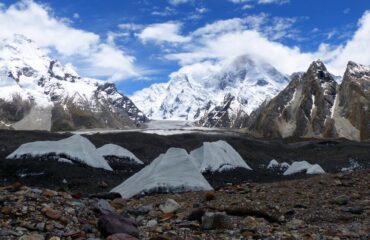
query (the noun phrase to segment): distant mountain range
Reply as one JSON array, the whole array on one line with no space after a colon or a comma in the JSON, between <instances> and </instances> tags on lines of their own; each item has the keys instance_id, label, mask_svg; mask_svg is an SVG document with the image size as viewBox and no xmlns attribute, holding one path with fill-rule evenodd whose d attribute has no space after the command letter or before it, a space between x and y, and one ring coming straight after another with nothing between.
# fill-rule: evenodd
<instances>
[{"instance_id":1,"label":"distant mountain range","mask_svg":"<svg viewBox=\"0 0 370 240\"><path fill-rule=\"evenodd\" d=\"M158 119L179 119L196 121L200 127L245 128L253 135L268 138L277 138L298 137L333 138L342 137L353 140L368 140L370 136L370 68L350 61L343 78L332 75L321 61L313 61L306 73L300 72L286 76L267 63L254 60L247 56L241 56L230 64L215 72L210 72L199 78L195 78L196 73L188 72L180 72L173 76L168 83L154 85L135 94L132 98L143 111L150 117Z\"/></svg>"},{"instance_id":2,"label":"distant mountain range","mask_svg":"<svg viewBox=\"0 0 370 240\"><path fill-rule=\"evenodd\" d=\"M65 131L87 128L132 128L146 121L146 116L135 105L132 101L117 90L114 84L99 80L81 77L69 65L64 66L56 60L50 58L30 40L19 34L10 39L0 40L0 128L11 128L15 129Z\"/></svg>"},{"instance_id":3,"label":"distant mountain range","mask_svg":"<svg viewBox=\"0 0 370 240\"><path fill-rule=\"evenodd\" d=\"M226 128L244 128L254 136L270 138L306 137L333 138L342 137L357 141L370 139L370 68L350 61L343 78L333 76L321 61L314 61L305 73L301 72L288 76L281 73L268 63L243 55L224 65L209 69L184 68L173 74L167 83L155 84L134 94L131 99L119 92L114 84L94 79L81 77L68 65L64 66L56 60L50 58L30 40L18 34L11 39L0 40L0 128L61 131L97 128L134 128L150 119L186 120L195 122L200 126Z\"/></svg>"}]
</instances>

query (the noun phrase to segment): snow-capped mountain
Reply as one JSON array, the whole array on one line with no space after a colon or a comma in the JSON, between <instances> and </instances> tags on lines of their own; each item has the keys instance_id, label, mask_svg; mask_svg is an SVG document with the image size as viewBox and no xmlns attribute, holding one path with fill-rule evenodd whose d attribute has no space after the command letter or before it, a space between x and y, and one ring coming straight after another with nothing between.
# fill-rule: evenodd
<instances>
[{"instance_id":1,"label":"snow-capped mountain","mask_svg":"<svg viewBox=\"0 0 370 240\"><path fill-rule=\"evenodd\" d=\"M342 137L353 140L365 140L370 138L370 129L369 125L370 119L370 68L349 61L349 63L341 84L337 83L321 61L315 61L310 66L306 73L301 73L294 75L289 85L280 93L274 98L262 104L260 108L253 112L248 120L248 125L250 130L264 137L272 138L277 137L312 137L331 138Z\"/></svg>"},{"instance_id":2,"label":"snow-capped mountain","mask_svg":"<svg viewBox=\"0 0 370 240\"><path fill-rule=\"evenodd\" d=\"M0 40L0 125L17 129L66 130L71 130L83 128L118 128L133 127L145 121L146 117L135 105L131 100L119 92L113 83L82 77L75 72L72 66L68 64L64 66L59 62L47 56L45 52L37 47L34 42L20 35L16 35L12 38Z\"/></svg>"},{"instance_id":3,"label":"snow-capped mountain","mask_svg":"<svg viewBox=\"0 0 370 240\"><path fill-rule=\"evenodd\" d=\"M227 109L223 111L227 114L228 121L233 122L239 112L250 113L260 105L265 100L274 96L287 85L289 81L289 77L279 72L272 66L262 61L250 58L247 54L234 59L232 62L216 67L211 67L204 69L185 67L171 75L170 81L166 83L155 84L148 88L135 93L131 98L137 105L149 118L156 119L187 120L192 121L196 121L207 118L208 114L216 111L221 106L227 105ZM205 126L210 126L209 122L204 120L200 122ZM214 117L220 114L213 114ZM225 118L224 114L221 115Z\"/></svg>"}]
</instances>

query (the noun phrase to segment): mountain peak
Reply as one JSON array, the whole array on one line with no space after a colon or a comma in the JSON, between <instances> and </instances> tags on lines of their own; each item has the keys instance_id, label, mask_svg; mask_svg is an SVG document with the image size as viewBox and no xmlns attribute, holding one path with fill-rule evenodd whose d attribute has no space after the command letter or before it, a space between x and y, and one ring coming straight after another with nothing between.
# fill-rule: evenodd
<instances>
[{"instance_id":1,"label":"mountain peak","mask_svg":"<svg viewBox=\"0 0 370 240\"><path fill-rule=\"evenodd\" d=\"M327 69L324 63L319 59L317 60L312 62L308 70L308 71L319 72L317 71L322 71L327 72Z\"/></svg>"},{"instance_id":2,"label":"mountain peak","mask_svg":"<svg viewBox=\"0 0 370 240\"><path fill-rule=\"evenodd\" d=\"M347 72L351 74L352 75L362 75L358 77L361 77L363 75L370 76L370 66L366 66L361 64L356 63L353 61L349 61L347 67Z\"/></svg>"}]
</instances>

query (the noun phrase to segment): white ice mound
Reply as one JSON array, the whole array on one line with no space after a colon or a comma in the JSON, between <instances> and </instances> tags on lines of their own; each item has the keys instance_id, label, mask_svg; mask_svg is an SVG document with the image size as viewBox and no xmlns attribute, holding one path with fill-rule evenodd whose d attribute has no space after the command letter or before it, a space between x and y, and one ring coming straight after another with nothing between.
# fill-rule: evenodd
<instances>
[{"instance_id":1,"label":"white ice mound","mask_svg":"<svg viewBox=\"0 0 370 240\"><path fill-rule=\"evenodd\" d=\"M213 189L208 182L194 165L193 161L189 155L184 149L175 148L171 148L164 154L162 154L158 157L150 164L118 186L111 190L112 192L116 192L121 194L123 198L130 198L134 196L157 192L176 192L199 191L208 191Z\"/></svg>"},{"instance_id":2,"label":"white ice mound","mask_svg":"<svg viewBox=\"0 0 370 240\"><path fill-rule=\"evenodd\" d=\"M113 144L107 144L97 149L98 153L103 157L116 157L122 159L127 159L130 161L132 161L138 164L142 164L144 163L133 154L133 153L126 149L120 146Z\"/></svg>"},{"instance_id":3,"label":"white ice mound","mask_svg":"<svg viewBox=\"0 0 370 240\"><path fill-rule=\"evenodd\" d=\"M290 166L289 164L285 162L281 163L280 164L277 160L273 159L274 160L271 160L267 167L267 169L278 169L283 170L284 168L284 170L289 168Z\"/></svg>"},{"instance_id":4,"label":"white ice mound","mask_svg":"<svg viewBox=\"0 0 370 240\"><path fill-rule=\"evenodd\" d=\"M274 159L272 160L271 160L267 167L267 169L271 169L280 167L280 166L279 162Z\"/></svg>"},{"instance_id":5,"label":"white ice mound","mask_svg":"<svg viewBox=\"0 0 370 240\"><path fill-rule=\"evenodd\" d=\"M320 165L316 164L313 165L309 163L306 161L299 161L297 162L293 162L290 166L283 174L284 175L290 175L306 171L307 174L324 174L325 172Z\"/></svg>"},{"instance_id":6,"label":"white ice mound","mask_svg":"<svg viewBox=\"0 0 370 240\"><path fill-rule=\"evenodd\" d=\"M36 157L51 155L55 155L61 157L67 158L71 160L77 161L92 167L96 168L100 168L112 171L112 168L108 164L106 160L98 153L94 145L86 138L79 135L73 135L71 137L57 141L40 141L28 143L21 145L20 147L7 157L7 159L17 159L21 158L25 156Z\"/></svg>"},{"instance_id":7,"label":"white ice mound","mask_svg":"<svg viewBox=\"0 0 370 240\"><path fill-rule=\"evenodd\" d=\"M217 172L233 169L238 167L247 169L252 170L242 158L236 150L225 141L220 140L216 142L204 142L202 147L194 150L189 154L194 158L196 167L202 172L210 171L213 172Z\"/></svg>"}]
</instances>

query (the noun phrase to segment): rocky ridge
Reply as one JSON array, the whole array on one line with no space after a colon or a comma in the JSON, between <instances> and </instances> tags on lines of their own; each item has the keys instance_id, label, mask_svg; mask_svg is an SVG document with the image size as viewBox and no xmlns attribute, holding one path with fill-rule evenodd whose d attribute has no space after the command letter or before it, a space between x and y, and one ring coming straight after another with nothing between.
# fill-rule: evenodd
<instances>
[{"instance_id":1,"label":"rocky ridge","mask_svg":"<svg viewBox=\"0 0 370 240\"><path fill-rule=\"evenodd\" d=\"M370 132L369 123L370 102L369 91L370 90L369 79L370 73L369 68L349 61L342 83L339 86L321 61L314 61L306 72L307 73L294 75L290 84L280 93L274 98L266 102L250 115L246 125L250 131L260 136L269 138L290 137L297 138L301 137L308 138L312 137L325 138L337 138L342 137L352 140L361 141L368 140Z\"/></svg>"}]
</instances>

